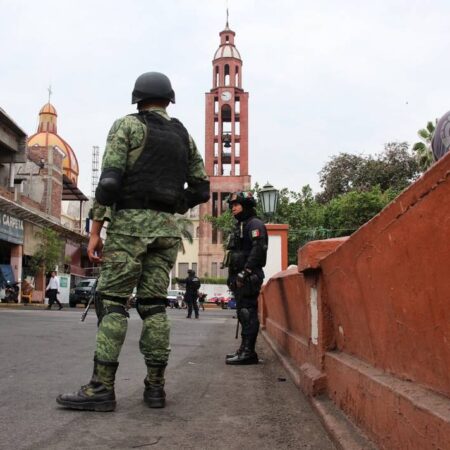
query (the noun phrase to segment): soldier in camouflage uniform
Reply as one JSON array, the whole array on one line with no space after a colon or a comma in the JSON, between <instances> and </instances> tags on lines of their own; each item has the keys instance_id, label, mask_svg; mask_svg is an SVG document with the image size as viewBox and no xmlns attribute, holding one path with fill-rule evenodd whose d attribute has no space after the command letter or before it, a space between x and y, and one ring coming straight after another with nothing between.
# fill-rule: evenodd
<instances>
[{"instance_id":1,"label":"soldier in camouflage uniform","mask_svg":"<svg viewBox=\"0 0 450 450\"><path fill-rule=\"evenodd\" d=\"M102 411L112 411L116 407L114 384L120 351L126 335L128 315L125 304L134 287L137 286L137 310L143 322L139 346L147 367L147 375L145 379L144 400L151 408L165 407L164 374L170 351L169 337L170 327L165 308L169 276L176 259L181 237L174 213L185 213L188 209L209 199L209 184L202 159L193 140L181 123L167 114L166 108L170 102L175 103L175 95L169 79L159 72L148 72L137 78L131 103L137 103L139 112L117 120L110 130L102 163L102 170L93 210L93 223L88 249L90 261L103 263L98 283L95 303L99 324L97 335L93 374L89 383L76 392L58 396L57 401L60 405L74 409ZM104 248L99 234L105 219L110 221Z\"/></svg>"}]
</instances>

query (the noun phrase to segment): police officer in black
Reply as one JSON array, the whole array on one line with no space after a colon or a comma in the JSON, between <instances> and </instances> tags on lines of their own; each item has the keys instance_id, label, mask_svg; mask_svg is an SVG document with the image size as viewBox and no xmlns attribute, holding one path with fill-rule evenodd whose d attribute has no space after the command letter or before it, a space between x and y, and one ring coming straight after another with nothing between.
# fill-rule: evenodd
<instances>
[{"instance_id":1,"label":"police officer in black","mask_svg":"<svg viewBox=\"0 0 450 450\"><path fill-rule=\"evenodd\" d=\"M237 308L237 316L241 326L241 344L237 352L226 355L226 364L233 365L258 364L258 358L255 348L259 328L258 309L258 298L264 277L263 268L266 262L268 243L268 237L265 225L256 215L256 202L251 192L238 192L231 194L228 200L233 216L237 221L234 229L229 239L224 265L229 268L229 274L227 284L235 296Z\"/></svg>"},{"instance_id":2,"label":"police officer in black","mask_svg":"<svg viewBox=\"0 0 450 450\"><path fill-rule=\"evenodd\" d=\"M186 288L184 299L188 309L187 318L191 318L193 309L195 314L195 318L198 319L199 317L199 310L197 302L198 295L198 291L201 285L200 279L196 275L194 270L188 270L188 276L182 283Z\"/></svg>"}]
</instances>

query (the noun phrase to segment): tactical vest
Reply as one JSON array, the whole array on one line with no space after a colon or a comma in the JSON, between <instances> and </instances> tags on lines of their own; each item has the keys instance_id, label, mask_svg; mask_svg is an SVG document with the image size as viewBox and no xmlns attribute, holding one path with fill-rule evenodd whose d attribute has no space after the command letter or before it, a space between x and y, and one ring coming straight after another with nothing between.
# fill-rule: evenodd
<instances>
[{"instance_id":1,"label":"tactical vest","mask_svg":"<svg viewBox=\"0 0 450 450\"><path fill-rule=\"evenodd\" d=\"M247 260L251 252L253 246L253 242L249 236L251 230L256 228L254 223L261 220L257 217L253 216L246 221L238 223L230 235L227 247L228 252L228 261L224 265L230 268L232 272L238 272L244 269ZM266 253L259 263L262 268L266 263ZM264 243L267 247L268 237L266 236Z\"/></svg>"},{"instance_id":2,"label":"tactical vest","mask_svg":"<svg viewBox=\"0 0 450 450\"><path fill-rule=\"evenodd\" d=\"M184 186L187 180L189 145L189 135L181 122L173 118L170 121L153 112L131 114L147 126L147 135L143 150L131 169L124 174L122 185L121 204L129 204L128 208L146 208L174 212L177 202L184 193Z\"/></svg>"}]
</instances>

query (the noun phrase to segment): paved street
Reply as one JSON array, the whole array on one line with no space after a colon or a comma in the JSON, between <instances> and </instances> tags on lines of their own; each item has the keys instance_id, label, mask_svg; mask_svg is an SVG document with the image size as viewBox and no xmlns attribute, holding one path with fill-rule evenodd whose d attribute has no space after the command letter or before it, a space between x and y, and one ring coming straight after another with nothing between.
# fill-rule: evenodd
<instances>
[{"instance_id":1,"label":"paved street","mask_svg":"<svg viewBox=\"0 0 450 450\"><path fill-rule=\"evenodd\" d=\"M54 399L60 393L77 389L89 380L92 369L92 357L95 344L96 314L90 311L85 323L80 322L81 308L46 311L44 309L0 308L0 338L1 360L0 449L147 449L310 449L325 450L334 448L320 422L262 338L258 341L257 348L262 363L256 366L232 367L224 365L224 355L238 345L234 337L235 322L232 311L211 309L204 312L199 320L186 320L184 310L167 310L172 324L171 344L172 350L166 381L167 405L165 409L148 409L142 399L145 365L138 348L141 321L136 312L132 310L126 342L121 354L116 384L117 410L112 413L81 412L60 409Z\"/></svg>"}]
</instances>

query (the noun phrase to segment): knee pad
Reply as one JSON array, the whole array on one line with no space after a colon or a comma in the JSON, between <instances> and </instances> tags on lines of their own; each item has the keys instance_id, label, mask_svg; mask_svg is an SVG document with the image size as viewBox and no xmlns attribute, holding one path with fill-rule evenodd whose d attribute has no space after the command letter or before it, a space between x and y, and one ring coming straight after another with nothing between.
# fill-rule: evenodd
<instances>
[{"instance_id":1,"label":"knee pad","mask_svg":"<svg viewBox=\"0 0 450 450\"><path fill-rule=\"evenodd\" d=\"M160 313L166 313L166 298L138 298L136 304L136 309L138 313L142 320L144 320L148 317Z\"/></svg>"},{"instance_id":2,"label":"knee pad","mask_svg":"<svg viewBox=\"0 0 450 450\"><path fill-rule=\"evenodd\" d=\"M96 292L94 299L95 310L97 315L99 325L104 317L108 314L117 313L129 318L129 314L125 308L126 299L115 297L109 296ZM103 300L108 300L113 301L119 303L118 305L104 305Z\"/></svg>"},{"instance_id":3,"label":"knee pad","mask_svg":"<svg viewBox=\"0 0 450 450\"><path fill-rule=\"evenodd\" d=\"M248 325L250 321L250 312L248 308L241 308L237 313L239 321L240 321L243 326Z\"/></svg>"}]
</instances>

